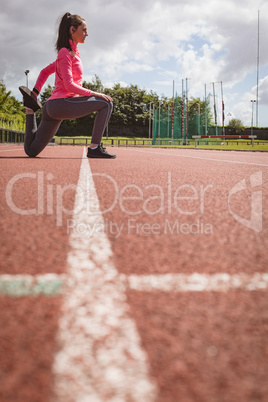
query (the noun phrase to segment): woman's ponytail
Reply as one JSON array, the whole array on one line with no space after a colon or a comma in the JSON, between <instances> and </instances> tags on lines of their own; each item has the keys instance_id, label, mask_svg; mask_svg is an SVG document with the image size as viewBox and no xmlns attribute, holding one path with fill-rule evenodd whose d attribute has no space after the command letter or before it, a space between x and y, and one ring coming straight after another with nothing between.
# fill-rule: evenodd
<instances>
[{"instance_id":1,"label":"woman's ponytail","mask_svg":"<svg viewBox=\"0 0 268 402\"><path fill-rule=\"evenodd\" d=\"M68 12L66 12L63 16L61 20L59 25L58 36L56 43L56 50L58 51L62 48L64 47L72 51L72 50L69 40L70 42L71 37L70 30L70 26L74 26L76 30L78 27L84 20L83 18L77 15L73 15Z\"/></svg>"}]
</instances>

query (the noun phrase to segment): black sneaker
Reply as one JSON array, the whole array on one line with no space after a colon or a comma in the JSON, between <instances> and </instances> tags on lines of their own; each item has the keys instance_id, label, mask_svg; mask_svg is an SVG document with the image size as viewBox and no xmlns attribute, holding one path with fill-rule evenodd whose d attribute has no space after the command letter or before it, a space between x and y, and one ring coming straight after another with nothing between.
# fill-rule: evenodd
<instances>
[{"instance_id":1,"label":"black sneaker","mask_svg":"<svg viewBox=\"0 0 268 402\"><path fill-rule=\"evenodd\" d=\"M103 148L102 143L101 145L97 145L99 146L95 149L88 148L87 158L105 158L109 159L116 158L116 156L115 154L111 154L106 151L106 148Z\"/></svg>"},{"instance_id":2,"label":"black sneaker","mask_svg":"<svg viewBox=\"0 0 268 402\"><path fill-rule=\"evenodd\" d=\"M41 103L33 93L28 88L24 86L20 86L19 89L23 96L23 100L24 106L31 109L35 112L43 107Z\"/></svg>"}]
</instances>

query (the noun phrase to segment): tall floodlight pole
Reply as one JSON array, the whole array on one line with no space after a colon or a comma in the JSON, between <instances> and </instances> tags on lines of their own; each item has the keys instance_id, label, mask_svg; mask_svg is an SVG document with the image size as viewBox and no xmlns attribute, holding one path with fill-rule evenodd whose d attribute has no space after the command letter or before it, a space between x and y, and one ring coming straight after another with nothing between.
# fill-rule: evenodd
<instances>
[{"instance_id":1,"label":"tall floodlight pole","mask_svg":"<svg viewBox=\"0 0 268 402\"><path fill-rule=\"evenodd\" d=\"M254 116L253 110L253 106L256 101L256 106L257 104L256 100L251 100L252 106L252 111L251 126L251 137L253 134L253 114Z\"/></svg>"},{"instance_id":2,"label":"tall floodlight pole","mask_svg":"<svg viewBox=\"0 0 268 402\"><path fill-rule=\"evenodd\" d=\"M216 136L217 134L217 115L216 104L215 89L215 84L214 82L210 83L213 85L213 90L214 106L214 114L215 120L216 132Z\"/></svg>"},{"instance_id":3,"label":"tall floodlight pole","mask_svg":"<svg viewBox=\"0 0 268 402\"><path fill-rule=\"evenodd\" d=\"M151 116L151 106L153 103L154 102L150 102L149 105L149 140L150 142L151 134L152 119Z\"/></svg>"},{"instance_id":4,"label":"tall floodlight pole","mask_svg":"<svg viewBox=\"0 0 268 402\"><path fill-rule=\"evenodd\" d=\"M152 142L153 144L154 132L154 127L155 115L154 117L155 111L155 105L153 102L153 110L152 114L153 118L152 123Z\"/></svg>"},{"instance_id":5,"label":"tall floodlight pole","mask_svg":"<svg viewBox=\"0 0 268 402\"><path fill-rule=\"evenodd\" d=\"M200 137L201 133L201 112L200 103L198 103L198 134Z\"/></svg>"},{"instance_id":6,"label":"tall floodlight pole","mask_svg":"<svg viewBox=\"0 0 268 402\"><path fill-rule=\"evenodd\" d=\"M148 136L150 142L151 130L151 103L150 101L149 108L149 129Z\"/></svg>"},{"instance_id":7,"label":"tall floodlight pole","mask_svg":"<svg viewBox=\"0 0 268 402\"><path fill-rule=\"evenodd\" d=\"M184 145L184 81L182 78L182 96L181 113L181 131L182 141L182 145Z\"/></svg>"},{"instance_id":8,"label":"tall floodlight pole","mask_svg":"<svg viewBox=\"0 0 268 402\"><path fill-rule=\"evenodd\" d=\"M260 12L258 9L258 27L257 44L257 85L256 102L256 127L258 127L258 102L259 96L258 98L259 86L259 47L260 39L259 35L260 21Z\"/></svg>"},{"instance_id":9,"label":"tall floodlight pole","mask_svg":"<svg viewBox=\"0 0 268 402\"><path fill-rule=\"evenodd\" d=\"M206 136L208 131L207 130L207 103L206 88L206 84L204 84L205 94L205 134Z\"/></svg>"},{"instance_id":10,"label":"tall floodlight pole","mask_svg":"<svg viewBox=\"0 0 268 402\"><path fill-rule=\"evenodd\" d=\"M172 110L172 142L173 144L174 132L174 111L175 103L174 96L175 86L175 82L173 79L173 95Z\"/></svg>"},{"instance_id":11,"label":"tall floodlight pole","mask_svg":"<svg viewBox=\"0 0 268 402\"><path fill-rule=\"evenodd\" d=\"M185 134L186 138L186 145L187 145L188 129L188 80L190 79L186 78L186 136Z\"/></svg>"},{"instance_id":12,"label":"tall floodlight pole","mask_svg":"<svg viewBox=\"0 0 268 402\"><path fill-rule=\"evenodd\" d=\"M161 104L164 102L159 101L159 115L158 130L158 144L160 144L160 118Z\"/></svg>"},{"instance_id":13,"label":"tall floodlight pole","mask_svg":"<svg viewBox=\"0 0 268 402\"><path fill-rule=\"evenodd\" d=\"M170 106L168 103L168 115L167 124L168 122L167 127L167 138L169 138L169 112Z\"/></svg>"},{"instance_id":14,"label":"tall floodlight pole","mask_svg":"<svg viewBox=\"0 0 268 402\"><path fill-rule=\"evenodd\" d=\"M224 108L223 91L223 85L221 80L221 87L222 103L222 134L224 137L225 133L225 127L224 123L225 119Z\"/></svg>"}]
</instances>

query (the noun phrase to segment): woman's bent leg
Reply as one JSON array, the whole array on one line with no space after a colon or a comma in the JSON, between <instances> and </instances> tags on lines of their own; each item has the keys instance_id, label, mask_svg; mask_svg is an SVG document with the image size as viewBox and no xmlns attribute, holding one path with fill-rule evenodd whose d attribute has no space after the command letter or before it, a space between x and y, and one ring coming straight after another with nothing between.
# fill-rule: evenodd
<instances>
[{"instance_id":1,"label":"woman's bent leg","mask_svg":"<svg viewBox=\"0 0 268 402\"><path fill-rule=\"evenodd\" d=\"M92 134L92 138L91 143L94 144L100 144L101 142L102 137L110 119L113 108L113 103L111 102L104 101L100 100L99 102L104 102L105 104L103 108L99 110L99 111L95 119Z\"/></svg>"},{"instance_id":2,"label":"woman's bent leg","mask_svg":"<svg viewBox=\"0 0 268 402\"><path fill-rule=\"evenodd\" d=\"M94 96L89 97L74 97L58 100L52 100L48 102L49 104L48 112L53 118L68 119L73 119L83 117L97 111L97 115L95 119L94 124L92 135L92 143L96 144L100 144L104 131L109 121L112 111L113 107L113 103L109 102L104 99L100 97ZM61 104L57 102L61 100ZM59 105L55 107L57 103Z\"/></svg>"}]
</instances>

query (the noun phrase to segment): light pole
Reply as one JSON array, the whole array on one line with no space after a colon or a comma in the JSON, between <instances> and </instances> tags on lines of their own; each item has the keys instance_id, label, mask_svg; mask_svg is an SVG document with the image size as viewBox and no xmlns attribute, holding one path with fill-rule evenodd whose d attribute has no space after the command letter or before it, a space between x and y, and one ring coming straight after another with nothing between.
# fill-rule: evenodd
<instances>
[{"instance_id":1,"label":"light pole","mask_svg":"<svg viewBox=\"0 0 268 402\"><path fill-rule=\"evenodd\" d=\"M26 78L26 85L28 89L28 75L30 71L30 70L27 69L25 72Z\"/></svg>"},{"instance_id":2,"label":"light pole","mask_svg":"<svg viewBox=\"0 0 268 402\"><path fill-rule=\"evenodd\" d=\"M160 117L161 105L164 103L161 101L159 101L159 115L158 130L158 144L160 144Z\"/></svg>"},{"instance_id":3,"label":"light pole","mask_svg":"<svg viewBox=\"0 0 268 402\"><path fill-rule=\"evenodd\" d=\"M217 115L216 102L215 87L215 82L213 82L211 83L213 87L213 91L214 105L214 114L215 120L216 132L216 136L217 134Z\"/></svg>"},{"instance_id":4,"label":"light pole","mask_svg":"<svg viewBox=\"0 0 268 402\"><path fill-rule=\"evenodd\" d=\"M151 106L153 103L154 102L150 102L149 105L149 140L150 142L151 134L152 121L151 114ZM154 116L153 117L154 119Z\"/></svg>"},{"instance_id":5,"label":"light pole","mask_svg":"<svg viewBox=\"0 0 268 402\"><path fill-rule=\"evenodd\" d=\"M206 88L206 84L204 84L205 94L205 105L204 103L205 109L205 134L206 136L208 131L207 128L207 101Z\"/></svg>"},{"instance_id":6,"label":"light pole","mask_svg":"<svg viewBox=\"0 0 268 402\"><path fill-rule=\"evenodd\" d=\"M168 122L167 127L167 138L169 138L169 113L170 107L168 103L168 115L167 124Z\"/></svg>"},{"instance_id":7,"label":"light pole","mask_svg":"<svg viewBox=\"0 0 268 402\"><path fill-rule=\"evenodd\" d=\"M200 137L201 133L201 123L200 119L201 121L200 116L201 112L200 107L200 103L198 103L197 105L198 107L198 111L197 109L198 115L198 134Z\"/></svg>"},{"instance_id":8,"label":"light pole","mask_svg":"<svg viewBox=\"0 0 268 402\"><path fill-rule=\"evenodd\" d=\"M224 105L223 92L223 85L221 80L220 84L221 82L221 88L222 104L222 134L224 137L225 133L225 123L224 125L225 119Z\"/></svg>"},{"instance_id":9,"label":"light pole","mask_svg":"<svg viewBox=\"0 0 268 402\"><path fill-rule=\"evenodd\" d=\"M155 128L154 124L155 118L155 105L153 102L153 106L152 115L153 116L152 123L152 143L153 145L154 132L154 128Z\"/></svg>"},{"instance_id":10,"label":"light pole","mask_svg":"<svg viewBox=\"0 0 268 402\"><path fill-rule=\"evenodd\" d=\"M256 100L251 100L252 106L252 112L251 127L251 135L253 135L253 110L254 102L255 104Z\"/></svg>"}]
</instances>

